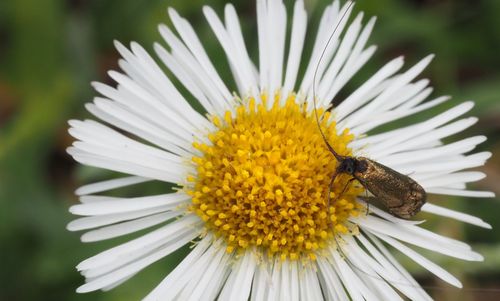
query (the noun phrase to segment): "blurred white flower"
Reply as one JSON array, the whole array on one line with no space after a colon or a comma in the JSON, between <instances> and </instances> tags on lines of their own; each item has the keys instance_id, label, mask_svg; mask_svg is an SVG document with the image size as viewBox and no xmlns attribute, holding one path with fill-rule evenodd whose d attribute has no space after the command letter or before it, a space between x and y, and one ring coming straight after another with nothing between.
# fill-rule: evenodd
<instances>
[{"instance_id":1,"label":"blurred white flower","mask_svg":"<svg viewBox=\"0 0 500 301\"><path fill-rule=\"evenodd\" d=\"M192 27L172 9L168 11L177 34L163 24L158 28L168 47L154 44L156 55L190 95L182 93L142 47L132 42L130 50L116 42L116 47L123 58L119 62L122 72L110 71L109 75L118 83L117 88L94 82L94 87L102 95L87 105L87 109L104 123L72 120L69 132L78 140L67 151L80 163L123 173L129 176L84 186L77 190L81 203L70 208L73 214L83 216L67 225L70 231L88 230L81 238L85 242L104 240L155 227L148 233L85 260L76 267L87 279L77 292L113 289L151 264L187 244L194 245L189 255L147 296L145 300L265 300L400 300L402 295L414 300L426 300L431 298L392 256L385 245L390 245L451 285L461 287L459 280L408 246L412 245L464 260L479 261L484 259L466 244L421 228L419 222L399 219L373 206L368 207L357 197L365 195L359 183L346 184L348 177L338 177L332 192L334 202L327 208L328 185L337 163L322 141L313 113L312 89L315 70L319 63L316 88L319 112L324 113L330 102L375 52L375 46L365 46L375 23L374 17L364 24L362 12L349 22L352 7L334 2L325 9L304 76L298 81L306 33L307 15L302 1L295 1L289 40L287 36L287 13L281 0L257 0L259 61L257 67L249 57L234 7L227 4L223 22L209 6L202 9L227 58L237 87L233 88L219 77L217 69L223 68L221 62L212 63ZM462 131L475 123L476 117L459 118L473 107L473 102L462 103L428 120L391 131L370 135L371 130L395 120L429 109L448 100L446 96L426 101L432 91L426 79L414 80L431 61L431 55L401 74L403 59L397 58L387 64L324 116L321 126L333 148L344 155L366 156L411 177L422 185L433 200L433 194L489 198L493 193L467 190L466 183L483 179L484 173L463 170L483 165L491 153L467 154L487 138L478 136L447 144L442 139ZM126 198L103 196L103 192L148 181L160 181L177 184L178 190L160 195ZM487 228L491 227L478 218L428 203L421 210ZM195 98L207 113L202 115L191 107L186 98ZM337 23L339 28L327 44Z\"/></svg>"}]
</instances>

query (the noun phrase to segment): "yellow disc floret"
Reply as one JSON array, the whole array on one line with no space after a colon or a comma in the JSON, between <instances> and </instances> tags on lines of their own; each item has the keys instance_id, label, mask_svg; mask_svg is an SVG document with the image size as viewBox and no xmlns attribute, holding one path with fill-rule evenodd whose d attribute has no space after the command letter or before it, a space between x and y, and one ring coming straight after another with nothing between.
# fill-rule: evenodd
<instances>
[{"instance_id":1,"label":"yellow disc floret","mask_svg":"<svg viewBox=\"0 0 500 301\"><path fill-rule=\"evenodd\" d=\"M188 176L189 183L185 188L192 197L191 210L201 217L208 229L226 240L228 252L253 246L284 259L296 260L304 256L314 259L316 251L331 242L335 233L346 233L348 229L346 222L349 217L357 215L361 209L354 198L363 191L357 184L348 184L349 177L343 175L336 178L330 196L331 202L328 207L329 184L337 165L335 158L328 150L321 136L313 112L308 111L305 104L297 104L295 96L291 94L283 107L276 102L270 110L264 104L256 105L254 99L250 99L244 104L236 108L235 113L226 112L223 118L214 117L213 122L218 129L209 135L210 143L193 143L201 155L192 158L198 174ZM346 130L338 136L335 123L327 123L329 113L325 112L321 127L331 145L340 155L352 155L347 145L354 137Z\"/></svg>"}]
</instances>

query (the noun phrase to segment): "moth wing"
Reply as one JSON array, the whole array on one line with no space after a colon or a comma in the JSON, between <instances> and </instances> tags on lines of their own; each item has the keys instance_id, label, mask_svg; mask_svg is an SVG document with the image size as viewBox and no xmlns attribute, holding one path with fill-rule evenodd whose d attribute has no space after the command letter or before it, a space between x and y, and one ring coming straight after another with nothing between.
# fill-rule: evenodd
<instances>
[{"instance_id":1,"label":"moth wing","mask_svg":"<svg viewBox=\"0 0 500 301\"><path fill-rule=\"evenodd\" d=\"M363 186L369 191L393 214L399 217L405 218L409 218L418 213L425 202L426 198L425 190L415 181L409 177L398 172L386 166L361 156L358 160L366 166L366 170L362 172L355 172L354 175Z\"/></svg>"}]
</instances>

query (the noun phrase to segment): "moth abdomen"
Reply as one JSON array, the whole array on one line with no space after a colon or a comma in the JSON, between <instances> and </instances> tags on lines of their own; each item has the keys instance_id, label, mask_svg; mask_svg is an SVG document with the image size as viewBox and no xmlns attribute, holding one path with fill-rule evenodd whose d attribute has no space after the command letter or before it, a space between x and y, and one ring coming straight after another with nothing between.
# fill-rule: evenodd
<instances>
[{"instance_id":1,"label":"moth abdomen","mask_svg":"<svg viewBox=\"0 0 500 301\"><path fill-rule=\"evenodd\" d=\"M425 204L426 200L426 192L418 183L414 182L411 186L410 190L407 191L407 196L404 201L402 206L395 208L389 208L389 210L392 214L402 218L408 219L412 217L421 210L421 207Z\"/></svg>"}]
</instances>

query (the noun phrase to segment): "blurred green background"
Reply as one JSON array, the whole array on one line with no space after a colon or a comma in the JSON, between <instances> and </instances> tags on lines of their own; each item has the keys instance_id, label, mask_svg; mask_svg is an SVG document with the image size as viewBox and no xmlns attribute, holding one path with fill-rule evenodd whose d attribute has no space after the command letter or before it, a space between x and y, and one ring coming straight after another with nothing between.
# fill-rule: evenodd
<instances>
[{"instance_id":1,"label":"blurred green background","mask_svg":"<svg viewBox=\"0 0 500 301\"><path fill-rule=\"evenodd\" d=\"M73 192L79 185L108 177L109 173L79 166L66 155L65 148L73 142L68 135L66 119L88 117L83 106L95 94L88 83L93 80L110 82L105 70L117 68L117 55L112 42L117 39L125 43L135 40L151 50L153 41L161 41L155 27L159 22L169 23L166 13L166 6L173 6L193 23L214 62L225 59L201 13L201 5L213 5L222 14L224 1L178 0L173 1L159 0L142 1L126 0L1 0L0 5L0 300L138 300L156 285L178 261L183 251L152 266L127 283L108 293L97 292L79 296L74 291L84 280L73 267L81 260L118 242L114 241L84 245L79 242L79 234L65 231L66 224L73 218L66 209L77 201ZM500 0L360 0L356 9L379 17L371 42L380 46L376 55L350 85L351 89L389 59L402 54L406 56L408 66L431 52L438 55L423 76L431 78L436 95L449 94L455 96L451 102L416 118L420 120L464 100L472 99L477 102L472 115L480 116L480 122L465 133L456 136L452 139L485 133L490 139L478 149L492 151L494 156L482 170L488 174L488 178L471 186L475 189L491 190L500 195L500 101ZM426 227L469 242L486 257L485 263L469 263L427 253L431 259L441 264L462 279L467 290L450 289L404 258L405 264L424 284L434 286L429 292L438 300L499 300L500 292L475 290L500 288L500 220L497 200L432 197L434 201L479 216L493 225L494 229L489 231L445 219L429 217ZM250 53L257 54L255 7L253 0L234 2L239 13ZM313 32L326 1L306 0ZM129 194L138 195L160 191L164 187L154 185L132 188ZM229 81L227 70L221 70L224 78ZM307 50L311 50L312 41L308 40Z\"/></svg>"}]
</instances>

